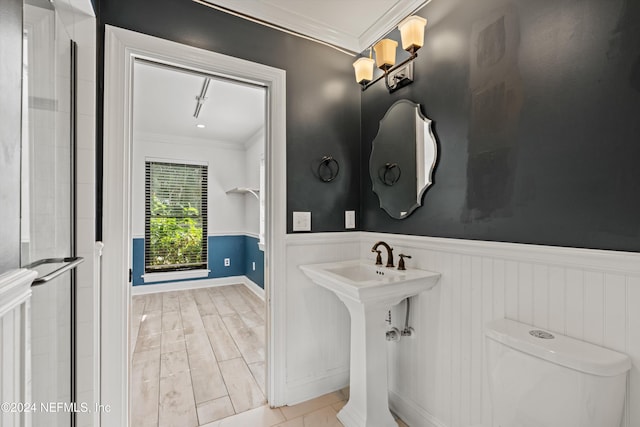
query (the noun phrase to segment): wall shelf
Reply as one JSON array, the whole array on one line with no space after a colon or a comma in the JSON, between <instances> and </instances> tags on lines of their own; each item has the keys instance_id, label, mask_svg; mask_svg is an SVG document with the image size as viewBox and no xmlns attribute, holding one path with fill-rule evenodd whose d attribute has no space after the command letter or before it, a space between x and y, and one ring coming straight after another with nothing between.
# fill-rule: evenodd
<instances>
[{"instance_id":1,"label":"wall shelf","mask_svg":"<svg viewBox=\"0 0 640 427\"><path fill-rule=\"evenodd\" d=\"M244 187L236 187L226 191L227 194L251 194L257 198L258 200L260 199L259 194L259 189L256 189Z\"/></svg>"}]
</instances>

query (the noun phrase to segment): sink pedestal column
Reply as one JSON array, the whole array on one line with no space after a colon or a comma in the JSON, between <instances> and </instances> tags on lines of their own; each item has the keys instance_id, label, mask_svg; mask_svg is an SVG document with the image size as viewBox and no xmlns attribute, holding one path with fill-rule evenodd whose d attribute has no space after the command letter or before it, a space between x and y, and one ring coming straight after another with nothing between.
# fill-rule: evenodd
<instances>
[{"instance_id":1,"label":"sink pedestal column","mask_svg":"<svg viewBox=\"0 0 640 427\"><path fill-rule=\"evenodd\" d=\"M348 402L338 414L338 419L347 427L398 427L389 409L388 402L387 351L385 315L389 308L400 301L399 300L370 303L354 300L342 295L338 295L348 309L351 319L350 392L350 397Z\"/></svg>"},{"instance_id":2,"label":"sink pedestal column","mask_svg":"<svg viewBox=\"0 0 640 427\"><path fill-rule=\"evenodd\" d=\"M424 270L414 269L402 271L372 265L371 261L361 260L344 261L300 266L306 275L318 285L331 291L346 305L351 317L350 400L338 414L339 419L345 427L398 427L389 410L388 401L387 352L385 317L387 310L404 299L433 288L438 282L440 274Z\"/></svg>"}]
</instances>

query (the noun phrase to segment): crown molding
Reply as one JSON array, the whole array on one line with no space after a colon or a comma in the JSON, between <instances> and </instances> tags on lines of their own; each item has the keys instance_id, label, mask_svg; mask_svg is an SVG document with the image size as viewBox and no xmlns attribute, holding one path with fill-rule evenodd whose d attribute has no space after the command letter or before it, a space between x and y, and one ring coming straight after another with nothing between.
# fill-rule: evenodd
<instances>
[{"instance_id":1,"label":"crown molding","mask_svg":"<svg viewBox=\"0 0 640 427\"><path fill-rule=\"evenodd\" d=\"M398 2L384 15L364 32L358 39L359 48L358 52L363 52L391 31L406 17L411 15L431 1L432 0L412 0L405 2Z\"/></svg>"},{"instance_id":2,"label":"crown molding","mask_svg":"<svg viewBox=\"0 0 640 427\"><path fill-rule=\"evenodd\" d=\"M241 151L245 151L245 145L241 142L232 142L201 138L196 138L179 135L165 134L159 134L147 132L136 132L133 139L155 143L169 144L173 145L177 144L212 147L230 150Z\"/></svg>"},{"instance_id":3,"label":"crown molding","mask_svg":"<svg viewBox=\"0 0 640 427\"><path fill-rule=\"evenodd\" d=\"M222 10L231 13L235 12L245 19L255 19L258 23L273 24L276 29L324 43L348 50L353 54L362 52L393 29L404 18L427 4L431 0L396 0L393 6L368 27L362 34L352 34L332 27L309 16L304 16L279 7L274 6L264 1L245 1L239 2L235 0L202 0L201 2L207 3L213 7L218 7Z\"/></svg>"},{"instance_id":4,"label":"crown molding","mask_svg":"<svg viewBox=\"0 0 640 427\"><path fill-rule=\"evenodd\" d=\"M256 143L260 142L264 143L265 133L265 127L261 126L243 142L243 147L244 145L245 150L247 150L254 146Z\"/></svg>"}]
</instances>

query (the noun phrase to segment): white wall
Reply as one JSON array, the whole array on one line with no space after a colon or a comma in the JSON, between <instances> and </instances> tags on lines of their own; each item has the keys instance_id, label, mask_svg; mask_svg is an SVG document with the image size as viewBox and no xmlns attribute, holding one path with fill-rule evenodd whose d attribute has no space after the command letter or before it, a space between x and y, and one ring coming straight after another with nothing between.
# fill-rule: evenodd
<instances>
[{"instance_id":1,"label":"white wall","mask_svg":"<svg viewBox=\"0 0 640 427\"><path fill-rule=\"evenodd\" d=\"M144 134L137 134L134 138L133 168L132 217L133 238L144 238L144 220L145 162L146 158L208 162L209 168L208 231L209 235L244 233L257 236L259 232L259 201L251 194L226 194L227 190L237 187L246 187L258 189L260 185L260 178L259 174L260 160L264 154L265 137L263 128L249 138L244 144L224 143L223 144L177 136L164 136Z\"/></svg>"},{"instance_id":2,"label":"white wall","mask_svg":"<svg viewBox=\"0 0 640 427\"><path fill-rule=\"evenodd\" d=\"M244 185L245 175L245 157L244 146L239 144L222 144L174 136L135 135L133 144L132 205L132 222L133 238L144 237L145 179L145 158L207 162L209 177L208 200L208 235L245 233L245 196L241 194L226 194L227 190Z\"/></svg>"},{"instance_id":3,"label":"white wall","mask_svg":"<svg viewBox=\"0 0 640 427\"><path fill-rule=\"evenodd\" d=\"M245 176L244 185L249 188L260 189L260 161L264 155L265 139L264 128L262 128L245 143L246 150L245 155ZM259 200L251 194L245 197L245 231L250 234L259 235L259 219L260 211Z\"/></svg>"},{"instance_id":4,"label":"white wall","mask_svg":"<svg viewBox=\"0 0 640 427\"><path fill-rule=\"evenodd\" d=\"M348 239L358 243L360 257L373 259L370 250L374 242L383 240L394 246L394 254L404 253L414 256L406 265L440 272L442 276L437 287L413 299L411 321L417 336L389 344L390 369L389 374L391 404L409 425L463 427L482 422L489 423L488 394L483 372L483 326L488 320L506 317L571 336L629 354L633 361L623 427L640 426L640 264L640 254L527 245L372 233L324 233L312 235L290 235L287 239L287 281L284 292L287 296L287 387L290 401L296 401L299 396L324 393L332 389L326 379L335 373L348 368L349 341L345 339L348 322L340 302L329 293L316 286L299 271L298 264L335 261L359 257ZM401 327L404 321L404 304L393 309L394 326ZM304 382L304 389L295 386Z\"/></svg>"}]
</instances>

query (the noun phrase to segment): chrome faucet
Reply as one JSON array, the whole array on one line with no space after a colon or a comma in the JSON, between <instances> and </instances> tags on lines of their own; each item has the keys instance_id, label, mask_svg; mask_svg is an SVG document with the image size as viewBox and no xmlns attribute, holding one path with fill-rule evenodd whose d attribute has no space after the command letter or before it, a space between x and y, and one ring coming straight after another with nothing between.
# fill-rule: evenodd
<instances>
[{"instance_id":1,"label":"chrome faucet","mask_svg":"<svg viewBox=\"0 0 640 427\"><path fill-rule=\"evenodd\" d=\"M381 245L386 248L388 257L387 258L387 262L386 267L394 267L393 258L393 249L387 243L383 241L379 241L372 246L371 252L377 252L376 265L382 265L381 252L378 248Z\"/></svg>"}]
</instances>

